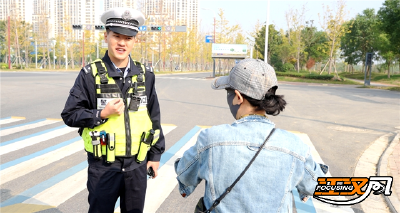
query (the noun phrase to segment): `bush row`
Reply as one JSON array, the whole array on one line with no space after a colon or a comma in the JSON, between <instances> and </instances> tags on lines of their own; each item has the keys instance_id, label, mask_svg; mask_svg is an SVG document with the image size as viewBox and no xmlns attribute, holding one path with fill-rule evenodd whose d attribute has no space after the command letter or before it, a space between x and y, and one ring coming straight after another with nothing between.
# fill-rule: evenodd
<instances>
[{"instance_id":1,"label":"bush row","mask_svg":"<svg viewBox=\"0 0 400 213\"><path fill-rule=\"evenodd\" d=\"M279 76L295 77L300 78L314 79L323 80L330 80L335 77L333 76L335 75L320 75L313 73L312 74L306 73L288 72L278 72L277 70L276 75Z\"/></svg>"}]
</instances>

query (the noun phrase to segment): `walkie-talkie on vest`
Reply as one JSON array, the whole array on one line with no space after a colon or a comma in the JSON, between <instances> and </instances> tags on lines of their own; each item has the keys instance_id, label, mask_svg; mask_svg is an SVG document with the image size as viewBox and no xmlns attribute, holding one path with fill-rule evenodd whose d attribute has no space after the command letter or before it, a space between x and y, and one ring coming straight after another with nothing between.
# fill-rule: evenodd
<instances>
[{"instance_id":1,"label":"walkie-talkie on vest","mask_svg":"<svg viewBox=\"0 0 400 213\"><path fill-rule=\"evenodd\" d=\"M136 111L140 110L139 109L141 99L138 93L137 88L137 82L134 82L132 86L134 90L133 95L132 93L131 100L129 106L129 110Z\"/></svg>"}]
</instances>

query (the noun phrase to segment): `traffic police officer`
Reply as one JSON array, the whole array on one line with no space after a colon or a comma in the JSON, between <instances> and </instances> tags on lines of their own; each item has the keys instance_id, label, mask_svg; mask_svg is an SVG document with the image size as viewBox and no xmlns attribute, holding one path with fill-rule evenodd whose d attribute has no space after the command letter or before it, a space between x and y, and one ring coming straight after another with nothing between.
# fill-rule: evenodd
<instances>
[{"instance_id":1,"label":"traffic police officer","mask_svg":"<svg viewBox=\"0 0 400 213\"><path fill-rule=\"evenodd\" d=\"M138 29L145 21L143 14L136 10L128 8L114 8L104 12L100 19L105 25L107 32L104 33L105 41L108 45L108 50L103 57L82 68L71 90L63 111L61 115L66 125L73 127L81 127L79 132L83 139L88 158L88 179L87 186L89 193L88 201L90 206L88 212L113 212L116 201L120 196L120 204L121 212L143 212L147 182L147 171L151 169L155 172L153 178L157 176L160 158L165 149L165 143L160 122L160 109L155 87L155 77L152 69L132 60L130 55Z\"/></svg>"}]
</instances>

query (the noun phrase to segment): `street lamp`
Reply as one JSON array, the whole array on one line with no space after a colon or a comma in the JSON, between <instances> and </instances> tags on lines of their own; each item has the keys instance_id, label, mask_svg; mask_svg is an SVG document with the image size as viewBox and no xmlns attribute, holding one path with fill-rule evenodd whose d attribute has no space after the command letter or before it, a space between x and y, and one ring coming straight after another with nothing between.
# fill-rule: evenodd
<instances>
[{"instance_id":1,"label":"street lamp","mask_svg":"<svg viewBox=\"0 0 400 213\"><path fill-rule=\"evenodd\" d=\"M217 13L213 12L215 11L208 8L200 8L203 10L208 10L212 12L214 16L214 42L212 43L216 43L215 31L216 23L216 15L215 14Z\"/></svg>"},{"instance_id":2,"label":"street lamp","mask_svg":"<svg viewBox=\"0 0 400 213\"><path fill-rule=\"evenodd\" d=\"M270 0L268 0L267 7L267 16L266 25L265 42L265 49L264 60L267 64L268 60L268 38L269 22L269 12L270 4Z\"/></svg>"}]
</instances>

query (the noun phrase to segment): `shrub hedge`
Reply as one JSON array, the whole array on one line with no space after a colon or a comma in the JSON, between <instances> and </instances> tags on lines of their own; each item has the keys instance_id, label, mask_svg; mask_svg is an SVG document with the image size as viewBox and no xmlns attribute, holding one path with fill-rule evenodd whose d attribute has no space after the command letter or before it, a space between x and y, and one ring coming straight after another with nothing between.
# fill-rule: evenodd
<instances>
[{"instance_id":1,"label":"shrub hedge","mask_svg":"<svg viewBox=\"0 0 400 213\"><path fill-rule=\"evenodd\" d=\"M335 77L333 76L335 75L320 75L313 73L312 74L306 73L288 72L282 72L276 71L276 75L279 76L297 77L298 78L316 79L321 80L330 80Z\"/></svg>"}]
</instances>

